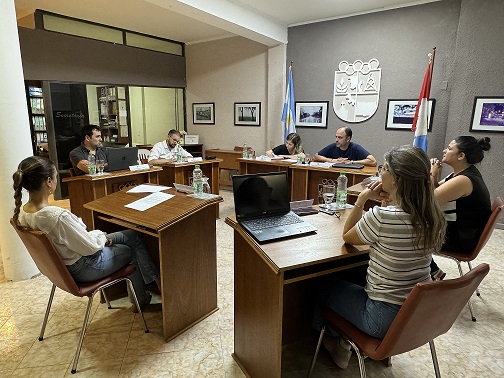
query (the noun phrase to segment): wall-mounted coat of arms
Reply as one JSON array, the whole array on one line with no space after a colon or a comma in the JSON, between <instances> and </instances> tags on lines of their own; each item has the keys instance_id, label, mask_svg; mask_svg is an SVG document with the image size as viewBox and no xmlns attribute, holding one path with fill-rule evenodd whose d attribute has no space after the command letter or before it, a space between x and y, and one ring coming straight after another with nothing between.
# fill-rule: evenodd
<instances>
[{"instance_id":1,"label":"wall-mounted coat of arms","mask_svg":"<svg viewBox=\"0 0 504 378\"><path fill-rule=\"evenodd\" d=\"M375 114L378 106L381 78L381 68L379 68L379 61L376 59L371 59L367 62L357 60L351 64L346 61L339 62L339 71L335 71L333 107L335 114L344 121L356 123L365 121Z\"/></svg>"}]
</instances>

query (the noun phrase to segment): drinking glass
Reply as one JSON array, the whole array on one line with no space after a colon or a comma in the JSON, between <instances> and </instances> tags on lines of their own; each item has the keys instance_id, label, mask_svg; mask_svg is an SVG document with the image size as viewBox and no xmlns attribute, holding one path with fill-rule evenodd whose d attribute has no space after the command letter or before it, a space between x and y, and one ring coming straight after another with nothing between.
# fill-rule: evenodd
<instances>
[{"instance_id":1,"label":"drinking glass","mask_svg":"<svg viewBox=\"0 0 504 378\"><path fill-rule=\"evenodd\" d=\"M255 150L251 150L249 153L249 157L250 159L254 159L256 158L256 154Z\"/></svg>"},{"instance_id":2,"label":"drinking glass","mask_svg":"<svg viewBox=\"0 0 504 378\"><path fill-rule=\"evenodd\" d=\"M101 175L102 174L104 173L105 161L106 160L96 160L97 173Z\"/></svg>"},{"instance_id":3,"label":"drinking glass","mask_svg":"<svg viewBox=\"0 0 504 378\"><path fill-rule=\"evenodd\" d=\"M325 207L326 209L330 209L335 196L335 185L331 184L324 184L322 188L322 194L324 202L324 205L321 205L321 207Z\"/></svg>"},{"instance_id":4,"label":"drinking glass","mask_svg":"<svg viewBox=\"0 0 504 378\"><path fill-rule=\"evenodd\" d=\"M304 164L309 164L310 162L310 155L306 153L305 152Z\"/></svg>"}]
</instances>

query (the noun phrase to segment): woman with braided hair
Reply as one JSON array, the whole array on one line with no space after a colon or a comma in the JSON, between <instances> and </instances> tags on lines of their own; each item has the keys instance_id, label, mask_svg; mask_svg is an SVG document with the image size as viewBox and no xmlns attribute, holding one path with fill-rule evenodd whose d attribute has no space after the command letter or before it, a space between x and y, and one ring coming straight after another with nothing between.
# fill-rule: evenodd
<instances>
[{"instance_id":1,"label":"woman with braided hair","mask_svg":"<svg viewBox=\"0 0 504 378\"><path fill-rule=\"evenodd\" d=\"M140 306L143 307L150 303L151 296L145 290L144 283L156 282L159 288L159 270L152 261L139 232L131 230L127 230L107 234L99 230L87 231L85 225L82 220L67 210L57 206L49 205L49 197L57 187L57 171L53 162L43 157L33 156L25 159L19 164L18 169L13 175L15 207L13 216L16 226L21 229L27 228L44 231L54 245L73 278L78 282L91 282L109 275L128 264L133 264L136 268L134 273L129 276L134 286ZM29 192L29 201L22 206L22 192L23 188ZM137 308L133 304L132 311L137 312ZM130 292L130 302L134 303Z\"/></svg>"}]
</instances>

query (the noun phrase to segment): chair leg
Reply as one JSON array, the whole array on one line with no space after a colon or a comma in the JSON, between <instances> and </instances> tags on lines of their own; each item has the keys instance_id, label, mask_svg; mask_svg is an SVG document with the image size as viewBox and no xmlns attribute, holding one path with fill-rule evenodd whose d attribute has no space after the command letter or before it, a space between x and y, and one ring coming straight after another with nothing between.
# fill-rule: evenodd
<instances>
[{"instance_id":1,"label":"chair leg","mask_svg":"<svg viewBox=\"0 0 504 378\"><path fill-rule=\"evenodd\" d=\"M47 306L46 311L41 330L39 337L39 341L42 341L45 331L46 326L50 312L50 310L52 303L56 287L55 283L54 285L53 283Z\"/></svg>"},{"instance_id":2,"label":"chair leg","mask_svg":"<svg viewBox=\"0 0 504 378\"><path fill-rule=\"evenodd\" d=\"M111 305L106 294L105 290L104 289L100 289L101 293L102 294L104 299L107 304L108 309L112 309Z\"/></svg>"},{"instance_id":3,"label":"chair leg","mask_svg":"<svg viewBox=\"0 0 504 378\"><path fill-rule=\"evenodd\" d=\"M472 265L470 261L466 262L468 263L469 270L472 270ZM476 294L479 298L480 295L480 293L477 287L476 290Z\"/></svg>"},{"instance_id":4,"label":"chair leg","mask_svg":"<svg viewBox=\"0 0 504 378\"><path fill-rule=\"evenodd\" d=\"M138 301L132 282L129 278L126 277L125 280L126 280L129 287L131 293L132 293L134 301L139 313L141 316L143 322L144 328L145 333L149 333L149 330L146 323L143 313Z\"/></svg>"},{"instance_id":5,"label":"chair leg","mask_svg":"<svg viewBox=\"0 0 504 378\"><path fill-rule=\"evenodd\" d=\"M325 332L326 326L324 325L321 329L318 341L316 348L315 353L313 357L312 361L310 365L307 377L311 377L312 372L314 368L316 361L320 348L323 338Z\"/></svg>"},{"instance_id":6,"label":"chair leg","mask_svg":"<svg viewBox=\"0 0 504 378\"><path fill-rule=\"evenodd\" d=\"M365 357L361 354L359 349L355 343L348 339L345 340L352 346L352 347L356 353L358 360L359 364L360 376L362 378L366 378L367 376L365 366Z\"/></svg>"},{"instance_id":7,"label":"chair leg","mask_svg":"<svg viewBox=\"0 0 504 378\"><path fill-rule=\"evenodd\" d=\"M84 319L78 344L74 358L73 364L72 368L71 373L74 374L76 373L76 369L83 341L86 331L88 324L89 316L92 305L94 294L97 292L94 292L89 296L87 308Z\"/></svg>"},{"instance_id":8,"label":"chair leg","mask_svg":"<svg viewBox=\"0 0 504 378\"><path fill-rule=\"evenodd\" d=\"M435 372L436 378L441 378L441 376L435 348L434 341L432 340L428 342L430 347L433 364Z\"/></svg>"},{"instance_id":9,"label":"chair leg","mask_svg":"<svg viewBox=\"0 0 504 378\"><path fill-rule=\"evenodd\" d=\"M467 305L468 304L469 311L470 311L471 319L474 323L476 320L476 319L474 315L472 305L470 300L469 298ZM459 272L461 277L463 276L463 273L462 268L460 262L461 261L456 260L458 267Z\"/></svg>"}]
</instances>

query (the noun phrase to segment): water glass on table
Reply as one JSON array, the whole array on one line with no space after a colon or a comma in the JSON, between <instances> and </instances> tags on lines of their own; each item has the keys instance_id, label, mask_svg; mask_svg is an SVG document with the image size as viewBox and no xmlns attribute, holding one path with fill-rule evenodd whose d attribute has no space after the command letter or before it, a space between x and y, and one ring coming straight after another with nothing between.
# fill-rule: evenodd
<instances>
[{"instance_id":1,"label":"water glass on table","mask_svg":"<svg viewBox=\"0 0 504 378\"><path fill-rule=\"evenodd\" d=\"M322 196L324 201L324 205L320 205L321 207L325 207L326 209L330 209L335 196L335 185L331 184L324 184L322 188Z\"/></svg>"},{"instance_id":2,"label":"water glass on table","mask_svg":"<svg viewBox=\"0 0 504 378\"><path fill-rule=\"evenodd\" d=\"M100 175L104 173L105 161L106 160L101 160L96 160L97 175L98 174Z\"/></svg>"}]
</instances>

